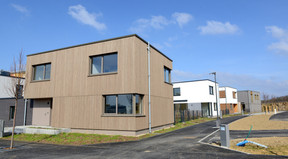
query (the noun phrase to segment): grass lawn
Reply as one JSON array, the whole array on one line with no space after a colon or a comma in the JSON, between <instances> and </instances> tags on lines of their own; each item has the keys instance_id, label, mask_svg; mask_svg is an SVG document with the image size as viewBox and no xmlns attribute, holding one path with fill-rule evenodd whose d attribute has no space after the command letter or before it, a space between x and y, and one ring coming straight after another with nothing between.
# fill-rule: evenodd
<instances>
[{"instance_id":1,"label":"grass lawn","mask_svg":"<svg viewBox=\"0 0 288 159\"><path fill-rule=\"evenodd\" d=\"M30 142L47 143L52 144L73 145L82 145L93 144L102 143L119 142L137 140L153 136L159 134L165 133L193 125L213 120L215 120L215 118L201 118L189 121L188 121L184 123L179 123L177 124L173 127L156 131L151 134L148 134L137 137L133 137L116 135L106 135L92 134L70 133L62 133L57 135L53 135L31 134L22 134L14 135L15 142L16 141L25 141ZM3 139L10 140L10 136L2 138Z\"/></svg>"}]
</instances>

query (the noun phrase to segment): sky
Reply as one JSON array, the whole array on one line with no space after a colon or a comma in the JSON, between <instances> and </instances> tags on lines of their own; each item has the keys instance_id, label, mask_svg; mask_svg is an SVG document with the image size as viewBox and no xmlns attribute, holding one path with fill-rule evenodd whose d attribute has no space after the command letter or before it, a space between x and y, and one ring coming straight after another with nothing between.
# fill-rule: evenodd
<instances>
[{"instance_id":1,"label":"sky","mask_svg":"<svg viewBox=\"0 0 288 159\"><path fill-rule=\"evenodd\" d=\"M111 38L133 34L137 34L159 50L173 60L172 81L184 81L204 79L213 79L211 72L217 72L217 82L222 86L228 86L243 90L252 90L275 96L281 96L288 95L288 0L282 0L192 0L182 0L178 1L172 0L143 1L137 0L108 0L98 1L88 0L84 1L74 0L65 1L53 0L26 0L0 1L0 69L9 71L14 57L22 50L25 55Z\"/></svg>"}]
</instances>

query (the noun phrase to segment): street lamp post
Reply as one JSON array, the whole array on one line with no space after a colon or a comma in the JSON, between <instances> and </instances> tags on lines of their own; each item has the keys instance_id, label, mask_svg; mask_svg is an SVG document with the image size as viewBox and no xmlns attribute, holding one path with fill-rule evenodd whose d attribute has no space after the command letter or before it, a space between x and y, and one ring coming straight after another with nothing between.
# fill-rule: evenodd
<instances>
[{"instance_id":1,"label":"street lamp post","mask_svg":"<svg viewBox=\"0 0 288 159\"><path fill-rule=\"evenodd\" d=\"M216 72L211 72L213 73L209 73L214 75L215 89L216 101L215 100L216 105L217 117L216 123L216 127L220 127L220 122L218 112L218 99L217 92L216 77Z\"/></svg>"}]
</instances>

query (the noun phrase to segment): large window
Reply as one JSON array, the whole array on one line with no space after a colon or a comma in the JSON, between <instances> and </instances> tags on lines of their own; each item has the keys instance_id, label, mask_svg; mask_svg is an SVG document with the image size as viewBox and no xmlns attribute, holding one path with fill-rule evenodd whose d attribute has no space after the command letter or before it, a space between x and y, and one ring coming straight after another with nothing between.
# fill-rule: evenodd
<instances>
[{"instance_id":1,"label":"large window","mask_svg":"<svg viewBox=\"0 0 288 159\"><path fill-rule=\"evenodd\" d=\"M214 95L214 93L213 86L209 86L209 93L210 95Z\"/></svg>"},{"instance_id":2,"label":"large window","mask_svg":"<svg viewBox=\"0 0 288 159\"><path fill-rule=\"evenodd\" d=\"M33 66L34 71L33 71L34 73L33 80L37 81L42 80L50 80L51 65L50 63L48 64L44 64Z\"/></svg>"},{"instance_id":3,"label":"large window","mask_svg":"<svg viewBox=\"0 0 288 159\"><path fill-rule=\"evenodd\" d=\"M9 111L9 120L13 120L14 119L15 107L16 106L10 106Z\"/></svg>"},{"instance_id":4,"label":"large window","mask_svg":"<svg viewBox=\"0 0 288 159\"><path fill-rule=\"evenodd\" d=\"M104 96L105 102L104 114L142 114L142 102L143 96L138 94L121 94L119 95L108 95Z\"/></svg>"},{"instance_id":5,"label":"large window","mask_svg":"<svg viewBox=\"0 0 288 159\"><path fill-rule=\"evenodd\" d=\"M180 88L173 88L173 96L180 96L181 95L180 90Z\"/></svg>"},{"instance_id":6,"label":"large window","mask_svg":"<svg viewBox=\"0 0 288 159\"><path fill-rule=\"evenodd\" d=\"M23 91L23 85L18 85L16 87L18 96L19 97L17 98L22 97Z\"/></svg>"},{"instance_id":7,"label":"large window","mask_svg":"<svg viewBox=\"0 0 288 159\"><path fill-rule=\"evenodd\" d=\"M112 53L114 54L108 54L104 55L96 56L91 57L91 72L89 72L93 75L96 74L109 73L113 72L117 72L117 53Z\"/></svg>"},{"instance_id":8,"label":"large window","mask_svg":"<svg viewBox=\"0 0 288 159\"><path fill-rule=\"evenodd\" d=\"M171 70L169 68L165 67L164 68L164 81L167 83L171 83L171 75L170 74Z\"/></svg>"}]
</instances>

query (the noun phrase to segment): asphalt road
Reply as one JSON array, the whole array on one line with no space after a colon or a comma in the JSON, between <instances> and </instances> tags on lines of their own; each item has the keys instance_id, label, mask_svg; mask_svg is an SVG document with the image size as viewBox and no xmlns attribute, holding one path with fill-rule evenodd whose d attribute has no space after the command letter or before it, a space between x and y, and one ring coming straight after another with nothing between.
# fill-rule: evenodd
<instances>
[{"instance_id":1,"label":"asphalt road","mask_svg":"<svg viewBox=\"0 0 288 159\"><path fill-rule=\"evenodd\" d=\"M283 156L274 156L254 155L250 155L205 144L199 143L198 141L215 131L215 121L210 121L210 122L199 124L179 130L145 139L144 140L121 143L102 144L82 146L69 146L55 145L32 143L16 142L16 148L13 150L6 150L0 149L0 158L19 158L23 159L28 158L38 158L42 159L49 158L60 158L64 159L69 158L84 158L88 159L93 158L162 158L195 158L199 159L204 158L246 158L286 158ZM222 119L222 123L229 123L242 117L233 117ZM10 141L0 140L0 147L8 147Z\"/></svg>"},{"instance_id":2,"label":"asphalt road","mask_svg":"<svg viewBox=\"0 0 288 159\"><path fill-rule=\"evenodd\" d=\"M272 115L269 119L270 120L275 120L284 121L288 121L288 111L286 111L284 112Z\"/></svg>"}]
</instances>

